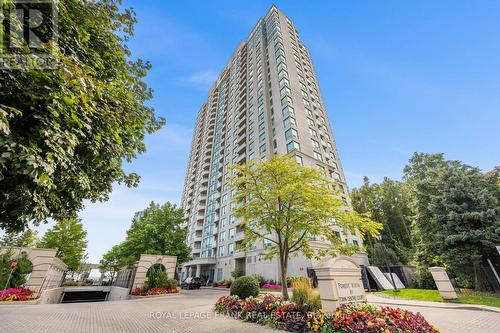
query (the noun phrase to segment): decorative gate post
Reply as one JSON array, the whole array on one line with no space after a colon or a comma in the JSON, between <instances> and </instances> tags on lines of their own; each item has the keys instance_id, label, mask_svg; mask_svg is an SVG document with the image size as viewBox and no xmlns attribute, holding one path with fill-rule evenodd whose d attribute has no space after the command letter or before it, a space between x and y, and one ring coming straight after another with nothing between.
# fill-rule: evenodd
<instances>
[{"instance_id":1,"label":"decorative gate post","mask_svg":"<svg viewBox=\"0 0 500 333\"><path fill-rule=\"evenodd\" d=\"M338 256L338 257L323 259L314 269L318 279L318 285L322 307L325 311L333 311L342 304L364 302L366 298L361 274L361 270L354 260L346 256Z\"/></svg>"}]
</instances>

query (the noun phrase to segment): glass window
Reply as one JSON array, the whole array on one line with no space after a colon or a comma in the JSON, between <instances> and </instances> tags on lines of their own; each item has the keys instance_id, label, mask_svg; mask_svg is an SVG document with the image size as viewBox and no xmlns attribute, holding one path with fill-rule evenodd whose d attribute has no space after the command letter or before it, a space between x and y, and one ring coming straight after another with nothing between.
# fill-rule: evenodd
<instances>
[{"instance_id":1,"label":"glass window","mask_svg":"<svg viewBox=\"0 0 500 333\"><path fill-rule=\"evenodd\" d=\"M285 132L285 136L286 140L287 140L299 137L298 136L298 132L293 128L290 128Z\"/></svg>"},{"instance_id":2,"label":"glass window","mask_svg":"<svg viewBox=\"0 0 500 333\"><path fill-rule=\"evenodd\" d=\"M299 150L300 152L300 145L299 143L295 141L291 141L291 142L287 144L287 152L292 152L290 151Z\"/></svg>"},{"instance_id":3,"label":"glass window","mask_svg":"<svg viewBox=\"0 0 500 333\"><path fill-rule=\"evenodd\" d=\"M295 118L291 117L286 117L288 118L284 119L283 124L284 122L284 127L286 128L290 126L291 125L295 125L296 123Z\"/></svg>"},{"instance_id":4,"label":"glass window","mask_svg":"<svg viewBox=\"0 0 500 333\"><path fill-rule=\"evenodd\" d=\"M234 245L235 247L234 243L232 243L228 245L228 254L233 254L234 252Z\"/></svg>"},{"instance_id":5,"label":"glass window","mask_svg":"<svg viewBox=\"0 0 500 333\"><path fill-rule=\"evenodd\" d=\"M294 109L290 106L289 105L285 107L282 111L283 118L284 117L286 117L290 115L294 115Z\"/></svg>"},{"instance_id":6,"label":"glass window","mask_svg":"<svg viewBox=\"0 0 500 333\"><path fill-rule=\"evenodd\" d=\"M219 256L224 256L224 246L223 245L219 247Z\"/></svg>"},{"instance_id":7,"label":"glass window","mask_svg":"<svg viewBox=\"0 0 500 333\"><path fill-rule=\"evenodd\" d=\"M266 145L264 142L264 144L260 146L259 151L259 152L261 155L266 152Z\"/></svg>"},{"instance_id":8,"label":"glass window","mask_svg":"<svg viewBox=\"0 0 500 333\"><path fill-rule=\"evenodd\" d=\"M221 231L223 232L220 232L219 237L219 241L221 242L225 240L225 231Z\"/></svg>"},{"instance_id":9,"label":"glass window","mask_svg":"<svg viewBox=\"0 0 500 333\"><path fill-rule=\"evenodd\" d=\"M231 228L230 230L229 228L229 239L233 239L235 235L235 228Z\"/></svg>"},{"instance_id":10,"label":"glass window","mask_svg":"<svg viewBox=\"0 0 500 333\"><path fill-rule=\"evenodd\" d=\"M303 166L304 164L303 165L303 160L301 156L295 155L294 158L299 165Z\"/></svg>"}]
</instances>

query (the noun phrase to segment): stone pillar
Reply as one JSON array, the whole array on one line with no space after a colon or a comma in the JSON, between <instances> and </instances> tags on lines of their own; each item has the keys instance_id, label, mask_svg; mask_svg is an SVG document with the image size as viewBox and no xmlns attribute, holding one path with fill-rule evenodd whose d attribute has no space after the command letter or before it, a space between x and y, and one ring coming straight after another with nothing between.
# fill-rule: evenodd
<instances>
[{"instance_id":1,"label":"stone pillar","mask_svg":"<svg viewBox=\"0 0 500 333\"><path fill-rule=\"evenodd\" d=\"M318 286L320 294L322 309L328 311L333 311L342 304L362 302L366 301L366 298L361 276L361 270L354 260L346 256L340 256L333 258L328 258L321 261L314 267L318 280Z\"/></svg>"},{"instance_id":2,"label":"stone pillar","mask_svg":"<svg viewBox=\"0 0 500 333\"><path fill-rule=\"evenodd\" d=\"M202 265L198 264L196 266L196 273L195 277L200 277L201 275L201 266Z\"/></svg>"},{"instance_id":3,"label":"stone pillar","mask_svg":"<svg viewBox=\"0 0 500 333\"><path fill-rule=\"evenodd\" d=\"M454 289L444 268L442 267L432 267L428 269L430 271L438 289L442 298L446 300L450 300L457 299L457 295Z\"/></svg>"}]
</instances>

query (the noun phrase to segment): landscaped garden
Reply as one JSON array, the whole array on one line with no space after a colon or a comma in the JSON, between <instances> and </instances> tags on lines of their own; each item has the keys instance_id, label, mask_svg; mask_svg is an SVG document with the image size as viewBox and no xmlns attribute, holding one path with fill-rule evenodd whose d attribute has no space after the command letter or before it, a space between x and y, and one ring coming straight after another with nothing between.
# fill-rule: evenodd
<instances>
[{"instance_id":1,"label":"landscaped garden","mask_svg":"<svg viewBox=\"0 0 500 333\"><path fill-rule=\"evenodd\" d=\"M131 296L154 296L175 293L179 292L177 280L169 278L166 271L163 265L158 264L150 267L147 273L146 279L146 283L142 287L133 289L131 292Z\"/></svg>"},{"instance_id":2,"label":"landscaped garden","mask_svg":"<svg viewBox=\"0 0 500 333\"><path fill-rule=\"evenodd\" d=\"M419 313L415 314L405 310L386 307L381 308L364 303L342 306L334 312L328 312L321 310L321 303L318 294L311 289L307 280L295 281L291 301L284 301L280 296L269 294L259 294L259 281L253 277L245 276L235 280L231 287L231 295L220 297L215 304L215 311L222 314L228 315L236 319L252 322L273 328L294 332L323 332L327 333L348 332L382 332L386 333L395 332L434 333L440 332L430 324Z\"/></svg>"},{"instance_id":3,"label":"landscaped garden","mask_svg":"<svg viewBox=\"0 0 500 333\"><path fill-rule=\"evenodd\" d=\"M9 249L0 255L0 286L6 289L0 290L0 301L6 301L10 302L15 301L27 301L35 298L33 291L23 286L26 284L26 275L32 272L33 266L31 262L25 254L21 254L17 258L13 259L13 253Z\"/></svg>"},{"instance_id":4,"label":"landscaped garden","mask_svg":"<svg viewBox=\"0 0 500 333\"><path fill-rule=\"evenodd\" d=\"M464 291L456 300L448 301L443 300L440 295L438 290L412 289L402 289L397 292L389 290L380 291L374 294L390 296L395 298L428 301L441 302L448 302L468 304L486 305L489 306L500 307L500 297L494 294L488 293L483 293L472 291Z\"/></svg>"}]
</instances>

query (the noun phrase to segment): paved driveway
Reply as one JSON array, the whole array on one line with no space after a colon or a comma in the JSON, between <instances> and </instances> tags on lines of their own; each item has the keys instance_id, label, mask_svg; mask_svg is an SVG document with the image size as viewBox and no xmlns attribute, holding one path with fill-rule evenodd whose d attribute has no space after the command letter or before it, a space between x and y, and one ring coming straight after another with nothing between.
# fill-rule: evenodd
<instances>
[{"instance_id":1,"label":"paved driveway","mask_svg":"<svg viewBox=\"0 0 500 333\"><path fill-rule=\"evenodd\" d=\"M208 289L191 291L182 291L181 295L145 299L109 302L42 305L0 305L0 325L2 333L19 332L26 333L87 332L91 333L106 332L179 332L186 333L215 332L219 333L230 332L257 332L261 333L272 332L276 333L281 331L268 329L259 325L222 317L213 313L211 309L216 299L228 292ZM471 308L447 308L416 305L404 305L400 304L394 306L404 308L414 312L421 312L427 319L444 333L500 333L500 313ZM390 305L387 299L383 305Z\"/></svg>"},{"instance_id":2,"label":"paved driveway","mask_svg":"<svg viewBox=\"0 0 500 333\"><path fill-rule=\"evenodd\" d=\"M222 317L211 310L217 298L227 292L207 289L192 291L182 291L181 295L152 298L110 302L34 305L0 305L0 332L40 333L75 332L86 332L90 333L105 332L179 332L186 333L215 332L219 333L242 332L279 332L259 325Z\"/></svg>"}]
</instances>

